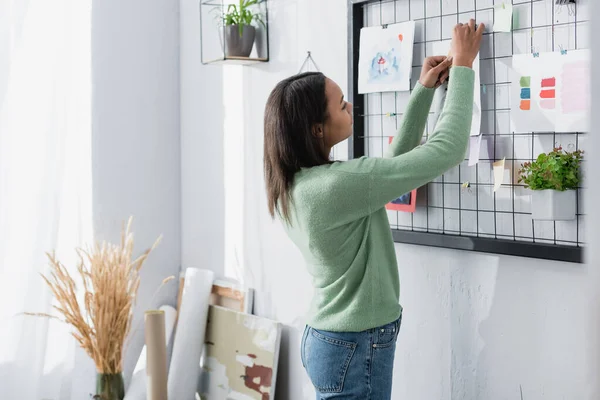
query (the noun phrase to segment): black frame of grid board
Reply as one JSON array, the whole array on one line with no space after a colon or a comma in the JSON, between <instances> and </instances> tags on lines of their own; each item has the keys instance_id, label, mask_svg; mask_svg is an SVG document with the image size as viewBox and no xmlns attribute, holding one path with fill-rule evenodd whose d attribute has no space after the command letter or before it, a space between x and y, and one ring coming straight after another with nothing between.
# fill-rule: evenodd
<instances>
[{"instance_id":1,"label":"black frame of grid board","mask_svg":"<svg viewBox=\"0 0 600 400\"><path fill-rule=\"evenodd\" d=\"M579 263L583 262L584 243L580 241L579 235L579 209L579 190L577 190L577 241L572 245L556 244L556 223L554 223L554 243L536 242L535 227L531 237L523 238L533 241L518 240L514 228L515 215L514 204L514 191L512 195L513 233L512 238L501 237L497 234L492 237L474 236L468 236L454 233L446 233L444 228L439 232L430 232L428 226L425 231L415 230L414 223L410 229L398 229L391 227L394 242L479 252ZM365 133L367 115L366 110L366 95L358 94L358 72L360 37L361 28L365 27L366 7L375 4L394 3L413 0L348 0L348 96L354 107L354 131L349 140L348 159L358 158L365 155ZM512 136L513 156L509 161L514 162L514 137L520 135L529 135L532 139L532 149L531 160L535 158L533 140L534 136L549 135L553 137L556 144L556 132L517 133L505 134ZM574 23L559 24L552 20L552 25L544 26L533 26L533 15L530 29L549 27L553 29L552 40L554 49L554 26L569 25ZM499 84L508 84L511 82L496 82L496 74L494 73L494 88ZM489 135L494 142L494 154L495 152L496 133L494 128L494 133ZM575 8L575 32L577 32L577 23L586 21L578 21ZM477 0L474 0L474 12L487 10L477 9ZM578 146L580 132L574 132ZM524 4L537 2L545 0L529 0ZM496 57L494 45L494 52L492 56L494 60L504 57ZM494 194L494 218L496 215L495 205L496 200ZM494 118L498 110L494 103ZM429 18L425 12L422 19ZM496 35L486 31L485 35ZM449 15L455 15L459 12L457 3L457 12ZM431 207L427 199L427 208ZM407 20L411 20L410 12ZM441 17L447 16L441 12ZM462 211L459 205L458 212ZM427 1L423 1L425 7ZM441 209L445 208L443 203Z\"/></svg>"}]
</instances>

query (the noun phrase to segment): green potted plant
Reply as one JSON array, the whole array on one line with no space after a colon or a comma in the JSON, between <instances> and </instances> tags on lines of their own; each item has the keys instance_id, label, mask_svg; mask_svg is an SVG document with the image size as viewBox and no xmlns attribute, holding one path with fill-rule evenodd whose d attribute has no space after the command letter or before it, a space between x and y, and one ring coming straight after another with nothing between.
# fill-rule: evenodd
<instances>
[{"instance_id":1,"label":"green potted plant","mask_svg":"<svg viewBox=\"0 0 600 400\"><path fill-rule=\"evenodd\" d=\"M540 154L535 161L523 163L519 171L519 183L524 183L526 188L532 189L532 219L537 220L571 220L576 218L576 191L580 181L580 167L583 151L577 150L570 152L564 151L562 147L556 147L551 152Z\"/></svg>"},{"instance_id":2,"label":"green potted plant","mask_svg":"<svg viewBox=\"0 0 600 400\"><path fill-rule=\"evenodd\" d=\"M225 42L225 57L248 57L252 51L255 40L256 32L256 28L252 23L259 23L263 26L265 26L259 9L254 11L255 6L263 0L239 0L238 4L228 4L225 12L219 8L220 17L223 27L223 34Z\"/></svg>"}]
</instances>

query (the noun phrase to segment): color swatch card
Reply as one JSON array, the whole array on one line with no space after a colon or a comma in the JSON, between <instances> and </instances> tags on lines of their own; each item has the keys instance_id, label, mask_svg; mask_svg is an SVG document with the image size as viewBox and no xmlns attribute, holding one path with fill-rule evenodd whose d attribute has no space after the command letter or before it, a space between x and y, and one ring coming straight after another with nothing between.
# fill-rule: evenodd
<instances>
[{"instance_id":1,"label":"color swatch card","mask_svg":"<svg viewBox=\"0 0 600 400\"><path fill-rule=\"evenodd\" d=\"M536 132L589 132L590 97L591 93L590 84L590 50L570 50L566 52L560 52L540 53L535 56L531 54L514 55L512 61L511 84L511 128L515 133Z\"/></svg>"},{"instance_id":2,"label":"color swatch card","mask_svg":"<svg viewBox=\"0 0 600 400\"><path fill-rule=\"evenodd\" d=\"M358 74L358 92L362 94L366 93L396 91L409 91L412 68L415 25L414 20L402 23L390 24L385 26L363 27L360 32L360 40Z\"/></svg>"}]
</instances>

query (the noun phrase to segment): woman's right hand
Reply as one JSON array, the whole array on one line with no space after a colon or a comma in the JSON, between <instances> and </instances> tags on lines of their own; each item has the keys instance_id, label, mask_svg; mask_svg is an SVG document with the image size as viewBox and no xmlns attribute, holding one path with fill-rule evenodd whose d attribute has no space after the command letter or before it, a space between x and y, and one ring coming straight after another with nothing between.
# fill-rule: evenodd
<instances>
[{"instance_id":1,"label":"woman's right hand","mask_svg":"<svg viewBox=\"0 0 600 400\"><path fill-rule=\"evenodd\" d=\"M475 25L475 20L471 19L467 25L460 23L456 25L453 32L452 47L451 53L453 57L453 66L462 66L472 68L473 62L479 51L483 33L485 28L484 24L480 23L476 30Z\"/></svg>"}]
</instances>

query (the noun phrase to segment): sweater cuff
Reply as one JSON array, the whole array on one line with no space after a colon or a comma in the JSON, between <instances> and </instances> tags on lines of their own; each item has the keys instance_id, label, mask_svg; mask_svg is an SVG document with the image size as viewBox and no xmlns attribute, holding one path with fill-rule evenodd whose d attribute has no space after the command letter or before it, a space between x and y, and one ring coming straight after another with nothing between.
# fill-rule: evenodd
<instances>
[{"instance_id":1,"label":"sweater cuff","mask_svg":"<svg viewBox=\"0 0 600 400\"><path fill-rule=\"evenodd\" d=\"M474 81L474 75L475 73L473 69L468 67L462 66L454 66L450 68L450 77L455 77L455 79L462 80L468 80L470 79Z\"/></svg>"},{"instance_id":2,"label":"sweater cuff","mask_svg":"<svg viewBox=\"0 0 600 400\"><path fill-rule=\"evenodd\" d=\"M412 96L416 96L421 97L420 101L425 100L429 101L430 99L432 102L436 88L429 88L424 86L419 82L417 82L412 92Z\"/></svg>"}]
</instances>

